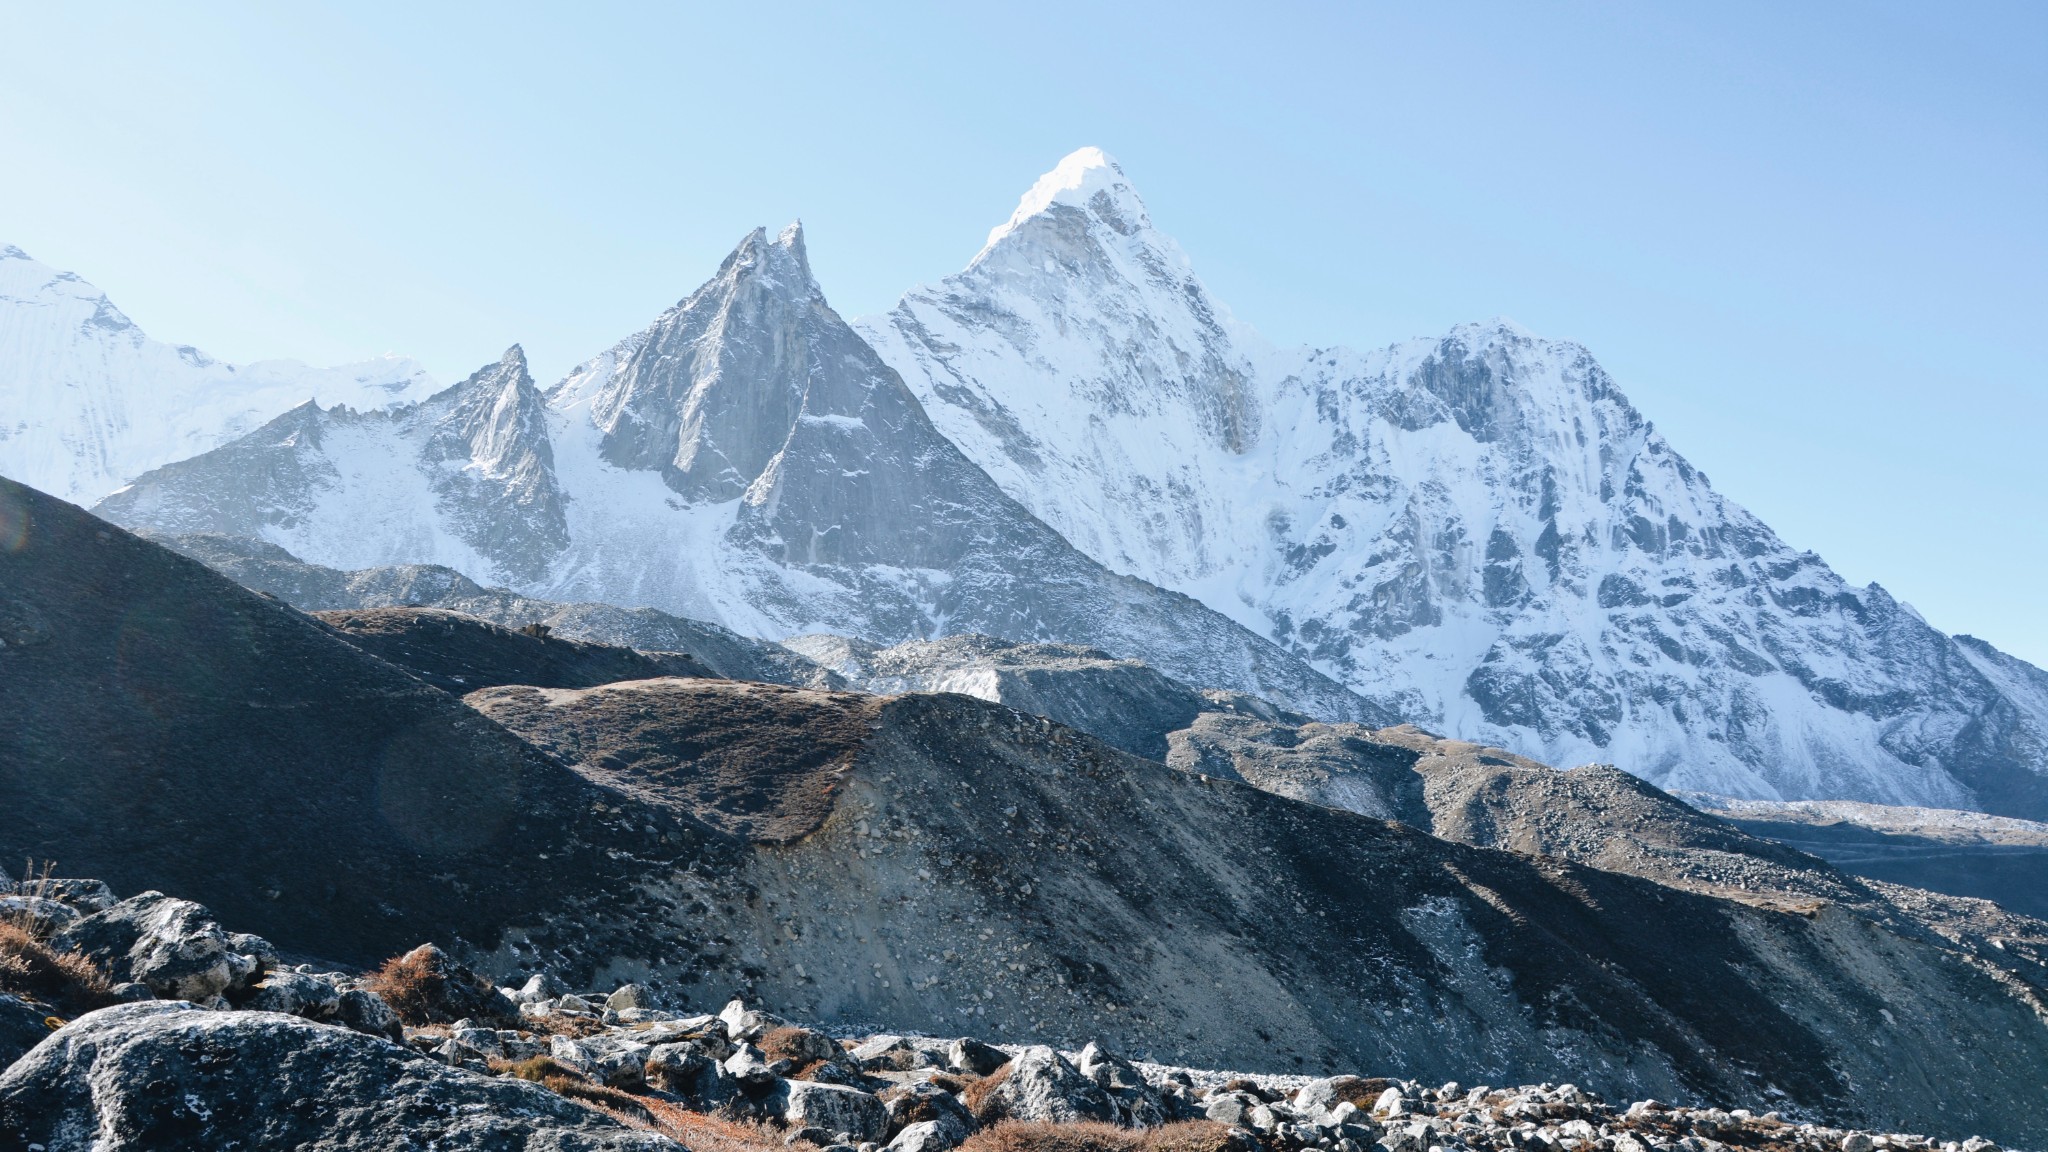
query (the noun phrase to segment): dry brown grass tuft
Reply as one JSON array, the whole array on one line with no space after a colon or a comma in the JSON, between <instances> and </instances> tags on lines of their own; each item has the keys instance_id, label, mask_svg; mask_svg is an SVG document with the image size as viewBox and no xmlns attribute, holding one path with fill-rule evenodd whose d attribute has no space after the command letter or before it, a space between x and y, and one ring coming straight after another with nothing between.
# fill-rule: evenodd
<instances>
[{"instance_id":1,"label":"dry brown grass tuft","mask_svg":"<svg viewBox=\"0 0 2048 1152\"><path fill-rule=\"evenodd\" d=\"M114 1003L107 974L85 957L76 953L55 951L17 922L0 922L0 991L48 1002L74 1014Z\"/></svg>"},{"instance_id":2,"label":"dry brown grass tuft","mask_svg":"<svg viewBox=\"0 0 2048 1152\"><path fill-rule=\"evenodd\" d=\"M366 989L383 999L407 1025L422 1026L435 1022L431 1010L443 993L446 976L415 952L389 959L365 980Z\"/></svg>"},{"instance_id":3,"label":"dry brown grass tuft","mask_svg":"<svg viewBox=\"0 0 2048 1152\"><path fill-rule=\"evenodd\" d=\"M664 1101L648 1099L647 1104L656 1116L658 1131L680 1142L693 1152L784 1152L784 1135L766 1123L735 1120L686 1110Z\"/></svg>"},{"instance_id":4,"label":"dry brown grass tuft","mask_svg":"<svg viewBox=\"0 0 2048 1152\"><path fill-rule=\"evenodd\" d=\"M1228 1152L1235 1147L1228 1126L1206 1121L1179 1122L1152 1129L1129 1129L1098 1122L1059 1124L1004 1121L972 1135L957 1152Z\"/></svg>"},{"instance_id":5,"label":"dry brown grass tuft","mask_svg":"<svg viewBox=\"0 0 2048 1152\"><path fill-rule=\"evenodd\" d=\"M768 1030L756 1044L769 1060L788 1059L795 1063L804 1064L817 1058L812 1053L813 1035L809 1030L793 1026L783 1026Z\"/></svg>"},{"instance_id":6,"label":"dry brown grass tuft","mask_svg":"<svg viewBox=\"0 0 2048 1152\"><path fill-rule=\"evenodd\" d=\"M989 1075L969 1083L961 1093L962 1102L978 1124L986 1126L1000 1119L1001 1104L992 1095L1009 1077L1012 1065L1006 1064Z\"/></svg>"},{"instance_id":7,"label":"dry brown grass tuft","mask_svg":"<svg viewBox=\"0 0 2048 1152\"><path fill-rule=\"evenodd\" d=\"M511 1006L484 981L451 960L443 951L428 944L390 959L365 979L366 988L384 1000L407 1025L417 1026L463 1018L510 1022L513 1018Z\"/></svg>"},{"instance_id":8,"label":"dry brown grass tuft","mask_svg":"<svg viewBox=\"0 0 2048 1152\"><path fill-rule=\"evenodd\" d=\"M1194 1120L1171 1123L1142 1133L1143 1152L1227 1152L1240 1146L1234 1142L1230 1126L1207 1120Z\"/></svg>"},{"instance_id":9,"label":"dry brown grass tuft","mask_svg":"<svg viewBox=\"0 0 2048 1152\"><path fill-rule=\"evenodd\" d=\"M1383 1078L1365 1078L1341 1076L1336 1078L1335 1088L1337 1100L1350 1102L1363 1110L1369 1110L1387 1088L1393 1085L1393 1081Z\"/></svg>"},{"instance_id":10,"label":"dry brown grass tuft","mask_svg":"<svg viewBox=\"0 0 2048 1152\"><path fill-rule=\"evenodd\" d=\"M521 1016L517 1026L529 1032L546 1035L560 1035L576 1039L598 1034L605 1030L599 1018L592 1016L581 1016L564 1013L551 1013L545 1016L531 1017Z\"/></svg>"},{"instance_id":11,"label":"dry brown grass tuft","mask_svg":"<svg viewBox=\"0 0 2048 1152\"><path fill-rule=\"evenodd\" d=\"M1091 1122L1056 1124L1006 1120L976 1133L960 1146L959 1152L1141 1152L1140 1132L1105 1123Z\"/></svg>"},{"instance_id":12,"label":"dry brown grass tuft","mask_svg":"<svg viewBox=\"0 0 2048 1152\"><path fill-rule=\"evenodd\" d=\"M544 1055L520 1061L492 1060L488 1064L494 1073L535 1082L558 1095L606 1115L630 1127L654 1132L680 1142L693 1152L784 1152L783 1133L767 1124L732 1120L691 1111L658 1097L637 1095L595 1083L571 1068Z\"/></svg>"}]
</instances>

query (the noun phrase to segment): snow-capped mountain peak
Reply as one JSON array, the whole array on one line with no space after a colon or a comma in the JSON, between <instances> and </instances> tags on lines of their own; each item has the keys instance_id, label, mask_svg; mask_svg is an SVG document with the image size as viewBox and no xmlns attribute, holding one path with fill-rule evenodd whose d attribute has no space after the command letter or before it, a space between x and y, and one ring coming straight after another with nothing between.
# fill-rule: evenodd
<instances>
[{"instance_id":1,"label":"snow-capped mountain peak","mask_svg":"<svg viewBox=\"0 0 2048 1152\"><path fill-rule=\"evenodd\" d=\"M1660 784L1747 795L1850 796L1883 802L2048 811L2048 771L2035 738L2048 718L1878 588L1857 590L1726 499L1650 425L1583 346L1540 337L1503 317L1373 351L1272 349L1212 301L1175 243L1150 225L1120 168L1086 149L1043 178L962 273L908 293L889 314L858 326L915 391L936 424L1011 495L1102 563L1194 597L1293 651L1395 713L1560 764L1609 759Z\"/></svg>"},{"instance_id":2,"label":"snow-capped mountain peak","mask_svg":"<svg viewBox=\"0 0 2048 1152\"><path fill-rule=\"evenodd\" d=\"M1027 190L1010 218L990 231L982 252L987 252L1029 220L1045 213L1056 204L1086 211L1125 236L1152 226L1141 198L1112 157L1099 148L1090 146L1071 152Z\"/></svg>"},{"instance_id":3,"label":"snow-capped mountain peak","mask_svg":"<svg viewBox=\"0 0 2048 1152\"><path fill-rule=\"evenodd\" d=\"M275 360L236 366L222 363L195 348L153 341L100 290L74 273L49 268L13 245L0 245L0 464L2 474L72 500L88 503L149 469L197 454L226 442L311 399L370 411L419 400L434 391L435 383L418 363L396 355L330 369L314 369L295 361Z\"/></svg>"}]
</instances>

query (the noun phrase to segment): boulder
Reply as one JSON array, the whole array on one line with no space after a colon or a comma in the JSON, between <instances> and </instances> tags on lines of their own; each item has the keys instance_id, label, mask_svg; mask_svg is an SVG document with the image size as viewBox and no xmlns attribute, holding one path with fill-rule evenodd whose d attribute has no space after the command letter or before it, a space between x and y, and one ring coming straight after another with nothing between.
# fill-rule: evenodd
<instances>
[{"instance_id":1,"label":"boulder","mask_svg":"<svg viewBox=\"0 0 2048 1152\"><path fill-rule=\"evenodd\" d=\"M1354 1075L1341 1075L1311 1081L1296 1092L1292 1102L1296 1110L1306 1115L1327 1113L1340 1103L1349 1102L1357 1106L1363 1106L1378 1098L1381 1093L1370 1091L1371 1082Z\"/></svg>"},{"instance_id":2,"label":"boulder","mask_svg":"<svg viewBox=\"0 0 2048 1152\"><path fill-rule=\"evenodd\" d=\"M1009 1062L1001 1083L986 1097L1004 1117L1030 1122L1065 1123L1080 1121L1115 1122L1118 1110L1104 1089L1083 1075L1053 1049L1042 1045L1026 1048Z\"/></svg>"},{"instance_id":3,"label":"boulder","mask_svg":"<svg viewBox=\"0 0 2048 1152\"><path fill-rule=\"evenodd\" d=\"M781 1120L795 1128L814 1127L837 1133L849 1133L856 1143L879 1141L887 1135L889 1111L882 1101L871 1093L841 1085L804 1081L788 1081L782 1093Z\"/></svg>"},{"instance_id":4,"label":"boulder","mask_svg":"<svg viewBox=\"0 0 2048 1152\"><path fill-rule=\"evenodd\" d=\"M160 1152L167 1149L288 1148L311 1152L432 1147L447 1152L544 1148L554 1152L681 1152L674 1142L632 1129L525 1081L461 1072L377 1039L271 1012L203 1012L188 1003L155 1002L115 1006L86 1015L54 1034L0 1075L0 1130L21 1146L118 1152Z\"/></svg>"},{"instance_id":5,"label":"boulder","mask_svg":"<svg viewBox=\"0 0 2048 1152\"><path fill-rule=\"evenodd\" d=\"M350 989L340 993L332 1017L332 1022L357 1032L398 1042L403 1041L403 1024L394 1010L375 994L363 989Z\"/></svg>"},{"instance_id":6,"label":"boulder","mask_svg":"<svg viewBox=\"0 0 2048 1152\"><path fill-rule=\"evenodd\" d=\"M644 1082L644 1067L651 1050L649 1045L608 1035L602 1034L576 1039L558 1035L551 1038L550 1054L555 1060L576 1070L594 1081L610 1087L636 1087Z\"/></svg>"},{"instance_id":7,"label":"boulder","mask_svg":"<svg viewBox=\"0 0 2048 1152\"><path fill-rule=\"evenodd\" d=\"M849 1051L850 1058L862 1068L869 1071L908 1071L928 1066L929 1062L926 1054L908 1038L892 1034L881 1034L868 1038Z\"/></svg>"},{"instance_id":8,"label":"boulder","mask_svg":"<svg viewBox=\"0 0 2048 1152\"><path fill-rule=\"evenodd\" d=\"M721 1011L718 1018L726 1024L729 1037L736 1042L757 1042L771 1030L782 1027L791 1026L791 1022L768 1013L748 1008L741 999L733 999Z\"/></svg>"},{"instance_id":9,"label":"boulder","mask_svg":"<svg viewBox=\"0 0 2048 1152\"><path fill-rule=\"evenodd\" d=\"M709 1111L732 1096L735 1086L726 1075L720 1061L693 1040L652 1045L643 1066L643 1076L650 1087L684 1097L696 1105L700 1111Z\"/></svg>"},{"instance_id":10,"label":"boulder","mask_svg":"<svg viewBox=\"0 0 2048 1152\"><path fill-rule=\"evenodd\" d=\"M118 901L110 887L102 881L89 879L51 879L33 879L27 882L0 879L0 894L24 895L44 898L62 903L83 914L99 912L114 905Z\"/></svg>"},{"instance_id":11,"label":"boulder","mask_svg":"<svg viewBox=\"0 0 2048 1152\"><path fill-rule=\"evenodd\" d=\"M961 1143L965 1138L965 1133L941 1121L923 1121L906 1126L887 1146L889 1152L947 1152Z\"/></svg>"},{"instance_id":12,"label":"boulder","mask_svg":"<svg viewBox=\"0 0 2048 1152\"><path fill-rule=\"evenodd\" d=\"M945 1066L954 1071L979 1076L990 1075L1010 1059L1008 1054L992 1046L971 1038L961 1038L953 1041L948 1047Z\"/></svg>"},{"instance_id":13,"label":"boulder","mask_svg":"<svg viewBox=\"0 0 2048 1152\"><path fill-rule=\"evenodd\" d=\"M760 1050L749 1044L741 1043L722 1065L726 1074L740 1084L760 1088L772 1085L789 1066L787 1061L768 1061Z\"/></svg>"},{"instance_id":14,"label":"boulder","mask_svg":"<svg viewBox=\"0 0 2048 1152\"><path fill-rule=\"evenodd\" d=\"M606 998L605 1007L609 1011L619 1012L653 1007L646 991L640 985L629 983L618 988Z\"/></svg>"},{"instance_id":15,"label":"boulder","mask_svg":"<svg viewBox=\"0 0 2048 1152\"><path fill-rule=\"evenodd\" d=\"M53 949L79 951L101 966L114 982L144 982L156 996L204 1002L245 989L263 973L264 957L275 954L267 943L256 937L228 935L202 905L149 891L77 920L51 938Z\"/></svg>"},{"instance_id":16,"label":"boulder","mask_svg":"<svg viewBox=\"0 0 2048 1152\"><path fill-rule=\"evenodd\" d=\"M530 977L518 990L509 993L509 998L517 1004L531 1004L551 1001L562 994L560 987L546 973L538 973Z\"/></svg>"},{"instance_id":17,"label":"boulder","mask_svg":"<svg viewBox=\"0 0 2048 1152\"><path fill-rule=\"evenodd\" d=\"M41 896L16 894L0 896L0 921L26 922L35 926L32 931L39 935L61 930L77 922L83 916L78 910L64 903Z\"/></svg>"},{"instance_id":18,"label":"boulder","mask_svg":"<svg viewBox=\"0 0 2048 1152\"><path fill-rule=\"evenodd\" d=\"M938 1122L950 1134L954 1144L964 1140L974 1127L973 1118L964 1105L951 1093L927 1080L906 1085L889 1093L884 1097L889 1119L888 1130L895 1135L916 1124Z\"/></svg>"},{"instance_id":19,"label":"boulder","mask_svg":"<svg viewBox=\"0 0 2048 1152\"><path fill-rule=\"evenodd\" d=\"M1167 1122L1167 1112L1161 1095L1130 1062L1108 1052L1095 1042L1090 1042L1081 1052L1077 1070L1107 1093L1116 1111L1116 1121L1128 1127L1157 1127Z\"/></svg>"},{"instance_id":20,"label":"boulder","mask_svg":"<svg viewBox=\"0 0 2048 1152\"><path fill-rule=\"evenodd\" d=\"M45 1023L48 1016L46 1010L13 995L0 993L0 1067L10 1064L51 1034L51 1028Z\"/></svg>"},{"instance_id":21,"label":"boulder","mask_svg":"<svg viewBox=\"0 0 2048 1152\"><path fill-rule=\"evenodd\" d=\"M341 992L328 982L304 973L274 970L252 989L242 1006L254 1010L277 1012L322 1021L332 1018L339 1005Z\"/></svg>"},{"instance_id":22,"label":"boulder","mask_svg":"<svg viewBox=\"0 0 2048 1152\"><path fill-rule=\"evenodd\" d=\"M1208 1120L1234 1127L1249 1127L1249 1114L1262 1103L1255 1095L1241 1091L1221 1091L1211 1093L1204 1102L1204 1115Z\"/></svg>"}]
</instances>

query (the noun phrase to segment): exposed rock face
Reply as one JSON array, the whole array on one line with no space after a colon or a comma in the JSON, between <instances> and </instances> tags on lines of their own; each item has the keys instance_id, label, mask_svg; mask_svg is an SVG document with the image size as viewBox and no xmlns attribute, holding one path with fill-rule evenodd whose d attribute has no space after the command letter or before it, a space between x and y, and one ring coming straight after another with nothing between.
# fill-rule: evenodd
<instances>
[{"instance_id":1,"label":"exposed rock face","mask_svg":"<svg viewBox=\"0 0 2048 1152\"><path fill-rule=\"evenodd\" d=\"M1223 711L1205 711L1186 728L1167 735L1170 750L1164 761L1178 769L1242 781L1277 795L1430 829L1433 824L1423 798L1423 781L1414 770L1415 756L1405 749L1389 746L1360 725L1324 725L1299 716L1274 718Z\"/></svg>"},{"instance_id":2,"label":"exposed rock face","mask_svg":"<svg viewBox=\"0 0 2048 1152\"><path fill-rule=\"evenodd\" d=\"M373 562L446 563L487 578L531 580L546 572L567 543L567 523L541 396L528 374L523 352L515 345L494 365L412 407L362 412L308 402L220 449L158 469L102 501L99 511L112 520L175 532L219 532L272 540L292 548L341 536Z\"/></svg>"},{"instance_id":3,"label":"exposed rock face","mask_svg":"<svg viewBox=\"0 0 2048 1152\"><path fill-rule=\"evenodd\" d=\"M621 681L666 676L712 676L716 674L685 653L644 654L630 648L596 644L508 629L471 616L439 609L387 608L316 613L316 617L345 636L351 643L439 687L457 694L510 683L547 688L581 688Z\"/></svg>"},{"instance_id":4,"label":"exposed rock face","mask_svg":"<svg viewBox=\"0 0 2048 1152\"><path fill-rule=\"evenodd\" d=\"M654 1152L681 1148L667 1139L636 1131L524 1081L483 1077L453 1069L384 1041L270 1012L208 1012L183 1003L145 1003L104 1009L73 1023L0 1074L0 1130L12 1147L40 1146L54 1152L164 1152L171 1149L292 1148L313 1152L431 1147L454 1150L548 1149L563 1152Z\"/></svg>"},{"instance_id":5,"label":"exposed rock face","mask_svg":"<svg viewBox=\"0 0 2048 1152\"><path fill-rule=\"evenodd\" d=\"M1370 352L1271 348L1206 293L1177 244L1156 230L1125 174L1098 149L1080 150L1043 178L961 274L907 294L891 313L855 324L919 397L936 426L1014 498L1104 565L1191 595L1304 657L1400 717L1557 763L1607 760L1663 786L1772 798L1842 798L2048 816L2048 675L1981 643L1943 636L1876 585L1858 589L1716 492L1631 403L1586 349L1495 321Z\"/></svg>"},{"instance_id":6,"label":"exposed rock face","mask_svg":"<svg viewBox=\"0 0 2048 1152\"><path fill-rule=\"evenodd\" d=\"M544 430L529 386L507 395L504 365L411 410L367 416L306 409L223 449L150 474L99 508L121 524L169 532L217 532L270 541L314 563L349 569L395 564L443 564L476 579L503 580L527 596L645 605L772 638L826 628L881 642L974 631L1018 641L1079 643L1137 656L1183 681L1262 694L1326 719L1392 720L1285 651L1197 602L1111 571L1082 554L1003 491L935 429L902 381L829 306L809 270L799 229L749 235L708 283L629 341L582 366L549 392ZM475 431L481 401L465 398L489 388L518 416ZM451 470L489 482L452 496L437 486ZM454 459L464 442L477 446L470 464Z\"/></svg>"}]
</instances>

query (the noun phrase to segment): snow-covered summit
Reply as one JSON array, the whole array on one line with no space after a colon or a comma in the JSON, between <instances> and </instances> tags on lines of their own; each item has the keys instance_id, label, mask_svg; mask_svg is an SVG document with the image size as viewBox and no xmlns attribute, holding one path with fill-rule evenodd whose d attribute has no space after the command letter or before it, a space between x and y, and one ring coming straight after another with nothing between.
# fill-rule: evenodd
<instances>
[{"instance_id":1,"label":"snow-covered summit","mask_svg":"<svg viewBox=\"0 0 2048 1152\"><path fill-rule=\"evenodd\" d=\"M420 399L434 391L434 382L416 361L394 356L322 370L284 359L237 366L222 363L195 348L153 341L101 291L74 273L51 269L10 244L0 247L0 435L0 473L75 501L89 503L146 470L211 449L310 399L369 411Z\"/></svg>"},{"instance_id":2,"label":"snow-covered summit","mask_svg":"<svg viewBox=\"0 0 2048 1152\"><path fill-rule=\"evenodd\" d=\"M1210 297L1176 243L1124 206L1143 204L1108 158L1082 151L1046 175L961 273L909 292L889 314L856 322L946 434L1018 500L1106 565L1189 595L1290 649L1392 711L1465 738L1487 740L1554 763L1610 760L1661 784L1758 797L1823 797L2048 813L2048 704L2018 688L2027 678L1959 647L1876 587L1856 589L1726 499L1649 424L1587 350L1498 319L1375 350L1273 348Z\"/></svg>"},{"instance_id":3,"label":"snow-covered summit","mask_svg":"<svg viewBox=\"0 0 2048 1152\"><path fill-rule=\"evenodd\" d=\"M990 231L983 252L993 247L1027 221L1059 205L1090 212L1126 234L1152 226L1144 204L1114 159L1098 147L1084 147L1067 155L1024 194L1010 219Z\"/></svg>"}]
</instances>

